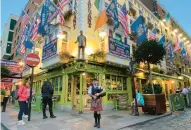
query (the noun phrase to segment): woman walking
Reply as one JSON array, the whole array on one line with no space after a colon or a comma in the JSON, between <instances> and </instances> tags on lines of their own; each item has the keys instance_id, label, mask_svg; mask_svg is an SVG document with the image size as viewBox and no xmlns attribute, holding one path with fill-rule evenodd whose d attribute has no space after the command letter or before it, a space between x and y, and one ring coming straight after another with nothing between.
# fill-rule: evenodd
<instances>
[{"instance_id":1,"label":"woman walking","mask_svg":"<svg viewBox=\"0 0 191 130\"><path fill-rule=\"evenodd\" d=\"M20 109L18 115L18 125L24 125L25 124L23 120L22 121L22 117L24 113L27 106L26 107L27 98L28 100L27 87L28 87L27 84L28 80L26 79L25 79L22 85L19 86L18 92L17 96L18 94L18 100Z\"/></svg>"},{"instance_id":2,"label":"woman walking","mask_svg":"<svg viewBox=\"0 0 191 130\"><path fill-rule=\"evenodd\" d=\"M100 112L103 110L102 105L102 100L101 98L103 93L104 95L104 91L102 87L103 86L98 85L98 81L99 80L95 79L93 80L93 84L89 87L88 92L89 96L93 97L92 98L91 107L91 111L94 111L94 115L95 121L94 127L100 128L100 124L101 114Z\"/></svg>"}]
</instances>

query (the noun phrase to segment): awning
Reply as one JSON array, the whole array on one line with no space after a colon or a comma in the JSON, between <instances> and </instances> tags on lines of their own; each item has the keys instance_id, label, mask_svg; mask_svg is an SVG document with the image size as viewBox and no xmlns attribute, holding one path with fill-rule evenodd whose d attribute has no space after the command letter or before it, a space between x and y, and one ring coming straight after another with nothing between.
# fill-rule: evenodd
<instances>
[{"instance_id":1,"label":"awning","mask_svg":"<svg viewBox=\"0 0 191 130\"><path fill-rule=\"evenodd\" d=\"M154 72L151 72L153 76L157 76L168 79L180 80L184 80L183 79L179 79L178 77L166 75L167 74L162 74ZM144 70L139 68L135 68L138 70L143 72L148 73L148 70Z\"/></svg>"},{"instance_id":2,"label":"awning","mask_svg":"<svg viewBox=\"0 0 191 130\"><path fill-rule=\"evenodd\" d=\"M191 79L191 76L183 74L180 74L183 76L187 78Z\"/></svg>"}]
</instances>

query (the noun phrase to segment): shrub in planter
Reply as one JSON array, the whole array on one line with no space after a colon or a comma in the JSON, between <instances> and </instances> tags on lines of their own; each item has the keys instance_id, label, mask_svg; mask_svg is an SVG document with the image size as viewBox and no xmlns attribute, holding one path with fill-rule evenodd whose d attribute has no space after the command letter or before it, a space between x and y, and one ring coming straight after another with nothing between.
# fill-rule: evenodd
<instances>
[{"instance_id":1,"label":"shrub in planter","mask_svg":"<svg viewBox=\"0 0 191 130\"><path fill-rule=\"evenodd\" d=\"M106 57L106 56L105 52L99 50L97 51L93 54L90 55L90 59L91 59L98 62L104 62Z\"/></svg>"},{"instance_id":2,"label":"shrub in planter","mask_svg":"<svg viewBox=\"0 0 191 130\"><path fill-rule=\"evenodd\" d=\"M60 52L59 55L60 61L65 63L69 61L71 57L70 53L68 52Z\"/></svg>"},{"instance_id":3,"label":"shrub in planter","mask_svg":"<svg viewBox=\"0 0 191 130\"><path fill-rule=\"evenodd\" d=\"M146 94L152 94L153 90L152 92L152 87L149 83L148 85L143 86L143 93ZM154 89L154 93L157 94L161 94L162 92L162 86L161 88L160 84L153 84Z\"/></svg>"},{"instance_id":4,"label":"shrub in planter","mask_svg":"<svg viewBox=\"0 0 191 130\"><path fill-rule=\"evenodd\" d=\"M71 19L72 14L72 10L68 10L64 15L64 19L67 21L69 21L70 17Z\"/></svg>"},{"instance_id":5,"label":"shrub in planter","mask_svg":"<svg viewBox=\"0 0 191 130\"><path fill-rule=\"evenodd\" d=\"M160 72L160 68L158 66L154 66L152 69L152 71L160 73L158 72Z\"/></svg>"},{"instance_id":6,"label":"shrub in planter","mask_svg":"<svg viewBox=\"0 0 191 130\"><path fill-rule=\"evenodd\" d=\"M6 91L1 89L1 95L5 96L6 92Z\"/></svg>"}]
</instances>

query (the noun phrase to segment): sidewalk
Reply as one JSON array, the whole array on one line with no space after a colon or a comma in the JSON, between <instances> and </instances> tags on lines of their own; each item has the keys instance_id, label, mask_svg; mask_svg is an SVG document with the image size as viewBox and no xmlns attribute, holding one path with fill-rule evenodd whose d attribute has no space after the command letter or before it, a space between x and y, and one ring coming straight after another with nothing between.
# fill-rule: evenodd
<instances>
[{"instance_id":1,"label":"sidewalk","mask_svg":"<svg viewBox=\"0 0 191 130\"><path fill-rule=\"evenodd\" d=\"M94 130L98 129L93 127L94 120L93 119L93 114L90 112L86 112L82 114L78 114L77 112L57 112L53 113L58 117L54 119L49 118L45 119L42 119L42 113L40 113L32 112L31 122L27 120L29 119L24 119L24 120L26 124L23 126L17 126L17 118L18 110L17 110L11 106L8 106L7 111L8 112L1 113L2 124L6 127L11 130ZM156 116L154 115L146 115L142 113L138 117L129 115L127 111L103 111L102 114L101 122L101 126L100 130L115 130L124 128L128 126L131 126L158 119L163 117L171 115L171 113L170 112L165 114ZM47 110L47 115L49 115L48 111Z\"/></svg>"}]
</instances>

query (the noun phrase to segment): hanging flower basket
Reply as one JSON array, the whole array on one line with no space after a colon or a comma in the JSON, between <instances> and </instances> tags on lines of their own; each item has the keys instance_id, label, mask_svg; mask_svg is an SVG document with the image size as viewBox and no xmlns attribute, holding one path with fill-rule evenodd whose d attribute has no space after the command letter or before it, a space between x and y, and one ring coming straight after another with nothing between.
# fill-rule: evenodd
<instances>
[{"instance_id":1,"label":"hanging flower basket","mask_svg":"<svg viewBox=\"0 0 191 130\"><path fill-rule=\"evenodd\" d=\"M69 21L72 15L72 10L68 10L64 15L64 17L65 21Z\"/></svg>"}]
</instances>

